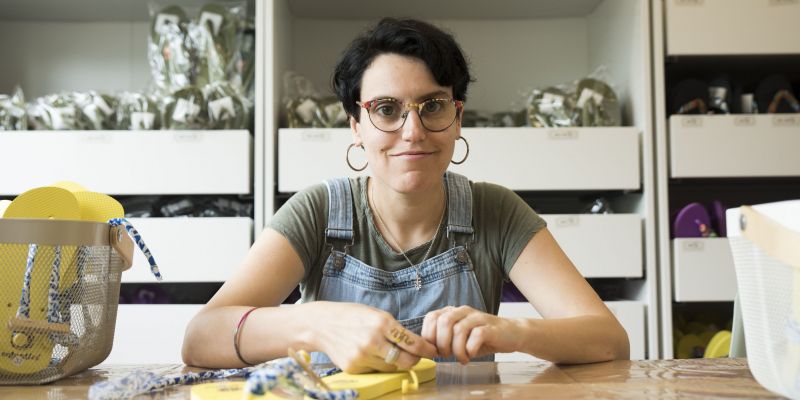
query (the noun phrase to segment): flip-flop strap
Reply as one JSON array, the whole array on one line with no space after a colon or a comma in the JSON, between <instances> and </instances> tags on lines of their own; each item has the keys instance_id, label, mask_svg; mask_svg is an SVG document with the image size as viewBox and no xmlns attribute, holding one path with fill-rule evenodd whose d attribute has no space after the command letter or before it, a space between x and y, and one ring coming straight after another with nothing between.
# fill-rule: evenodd
<instances>
[{"instance_id":1,"label":"flip-flop strap","mask_svg":"<svg viewBox=\"0 0 800 400\"><path fill-rule=\"evenodd\" d=\"M786 101L795 112L800 112L800 104L793 94L789 90L783 89L775 93L773 99L768 106L768 113L775 113L781 101Z\"/></svg>"},{"instance_id":2,"label":"flip-flop strap","mask_svg":"<svg viewBox=\"0 0 800 400\"><path fill-rule=\"evenodd\" d=\"M30 318L30 288L32 277L32 271L37 251L38 245L34 244L30 244L28 247L28 252L26 260L26 268L23 280L23 285L21 291L19 305L16 316L22 318Z\"/></svg>"},{"instance_id":3,"label":"flip-flop strap","mask_svg":"<svg viewBox=\"0 0 800 400\"><path fill-rule=\"evenodd\" d=\"M707 114L707 106L704 100L700 99L701 98L696 98L686 103L680 107L677 113L680 114L686 114L694 110L698 110L702 114Z\"/></svg>"},{"instance_id":4,"label":"flip-flop strap","mask_svg":"<svg viewBox=\"0 0 800 400\"><path fill-rule=\"evenodd\" d=\"M162 280L162 276L152 254L146 245L139 233L128 220L124 218L115 218L108 221L112 227L117 226L123 226L129 235L140 249L146 258L150 266L150 270L157 279L158 280Z\"/></svg>"}]
</instances>

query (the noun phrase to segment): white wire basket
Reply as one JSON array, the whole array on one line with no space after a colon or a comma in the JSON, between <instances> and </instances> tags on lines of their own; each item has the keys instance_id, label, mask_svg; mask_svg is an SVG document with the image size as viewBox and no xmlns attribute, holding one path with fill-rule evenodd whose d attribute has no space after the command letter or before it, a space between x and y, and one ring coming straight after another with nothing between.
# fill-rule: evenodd
<instances>
[{"instance_id":1,"label":"white wire basket","mask_svg":"<svg viewBox=\"0 0 800 400\"><path fill-rule=\"evenodd\" d=\"M754 205L727 210L728 235L735 266L744 331L745 344L749 367L756 380L768 390L793 398L800 398L800 200Z\"/></svg>"},{"instance_id":2,"label":"white wire basket","mask_svg":"<svg viewBox=\"0 0 800 400\"><path fill-rule=\"evenodd\" d=\"M112 227L106 223L36 219L0 219L0 304L0 385L43 384L84 370L102 362L108 355L112 347L119 294L121 272L131 266L133 243L122 226Z\"/></svg>"}]
</instances>

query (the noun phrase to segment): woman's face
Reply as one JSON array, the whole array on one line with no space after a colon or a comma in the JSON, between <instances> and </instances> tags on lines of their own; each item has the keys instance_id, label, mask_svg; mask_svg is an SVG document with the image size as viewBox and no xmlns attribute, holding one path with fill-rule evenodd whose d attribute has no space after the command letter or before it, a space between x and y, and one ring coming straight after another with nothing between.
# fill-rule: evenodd
<instances>
[{"instance_id":1,"label":"woman's face","mask_svg":"<svg viewBox=\"0 0 800 400\"><path fill-rule=\"evenodd\" d=\"M360 122L350 119L354 137L354 143L363 145L371 171L371 176L398 192L409 193L439 188L441 184L441 179L449 164L453 154L455 141L460 135L461 124L460 114L449 128L439 132L429 131L422 125L418 111L411 108L402 127L396 131L389 133L377 129L370 120L367 110L360 108ZM360 101L365 102L377 99L392 98L404 103L421 103L429 99L452 99L452 88L440 86L435 80L425 63L419 59L395 54L383 54L376 57L363 74Z\"/></svg>"}]
</instances>

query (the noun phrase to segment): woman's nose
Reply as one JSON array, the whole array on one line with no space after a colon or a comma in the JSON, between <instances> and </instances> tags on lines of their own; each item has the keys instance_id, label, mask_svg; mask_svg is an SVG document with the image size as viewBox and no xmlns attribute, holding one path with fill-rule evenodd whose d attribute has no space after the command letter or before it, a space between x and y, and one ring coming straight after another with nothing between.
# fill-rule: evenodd
<instances>
[{"instance_id":1,"label":"woman's nose","mask_svg":"<svg viewBox=\"0 0 800 400\"><path fill-rule=\"evenodd\" d=\"M426 128L422 124L420 115L417 109L406 109L406 120L401 129L402 138L407 141L417 142L424 139L427 132Z\"/></svg>"}]
</instances>

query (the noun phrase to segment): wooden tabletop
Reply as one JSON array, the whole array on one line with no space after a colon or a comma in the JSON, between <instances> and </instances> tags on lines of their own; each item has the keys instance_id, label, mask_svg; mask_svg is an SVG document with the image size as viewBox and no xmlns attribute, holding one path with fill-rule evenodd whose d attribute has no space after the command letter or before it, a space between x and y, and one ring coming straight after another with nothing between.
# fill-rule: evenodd
<instances>
[{"instance_id":1,"label":"wooden tabletop","mask_svg":"<svg viewBox=\"0 0 800 400\"><path fill-rule=\"evenodd\" d=\"M419 392L403 395L397 392L386 395L381 399L497 399L564 398L741 398L781 398L765 389L755 381L744 359L696 359L690 360L622 361L570 366L560 366L545 362L529 362L473 363L465 366L455 363L438 363L436 381L421 385ZM85 399L90 385L94 382L128 373L136 369L144 369L163 374L171 374L193 370L180 365L103 365L44 386L0 386L0 399ZM190 399L190 386L181 386L136 398L147 399Z\"/></svg>"}]
</instances>

